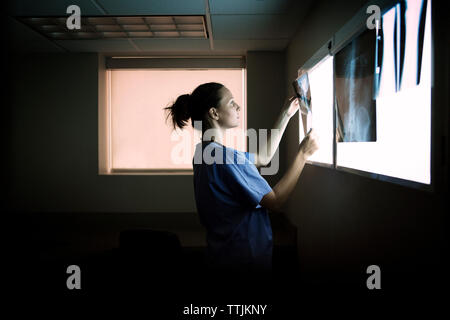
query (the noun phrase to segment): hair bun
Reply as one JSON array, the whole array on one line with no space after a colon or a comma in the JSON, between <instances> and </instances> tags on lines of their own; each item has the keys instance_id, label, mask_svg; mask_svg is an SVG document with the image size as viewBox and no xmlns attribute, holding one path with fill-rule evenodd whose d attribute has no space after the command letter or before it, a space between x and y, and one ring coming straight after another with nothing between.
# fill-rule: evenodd
<instances>
[{"instance_id":1,"label":"hair bun","mask_svg":"<svg viewBox=\"0 0 450 320\"><path fill-rule=\"evenodd\" d=\"M184 94L179 97L179 102L188 118L190 118L192 114L191 97L191 95L189 94Z\"/></svg>"},{"instance_id":2,"label":"hair bun","mask_svg":"<svg viewBox=\"0 0 450 320\"><path fill-rule=\"evenodd\" d=\"M182 128L189 123L189 119L194 129L194 121L205 121L204 117L211 106L218 106L220 102L221 96L218 91L224 86L219 83L211 82L199 85L191 94L184 94L179 96L171 105L164 108L168 113L166 120L171 117L174 129L177 127ZM205 129L208 124L209 123L205 123Z\"/></svg>"}]
</instances>

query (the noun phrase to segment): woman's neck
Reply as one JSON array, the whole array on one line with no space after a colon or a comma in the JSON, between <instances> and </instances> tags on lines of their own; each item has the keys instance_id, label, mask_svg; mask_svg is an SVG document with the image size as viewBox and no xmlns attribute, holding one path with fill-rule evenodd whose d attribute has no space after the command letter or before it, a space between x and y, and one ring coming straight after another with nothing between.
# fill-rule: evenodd
<instances>
[{"instance_id":1,"label":"woman's neck","mask_svg":"<svg viewBox=\"0 0 450 320\"><path fill-rule=\"evenodd\" d=\"M202 140L205 141L213 141L219 143L223 145L224 130L223 130L220 128L211 128L206 131L206 135L204 132Z\"/></svg>"}]
</instances>

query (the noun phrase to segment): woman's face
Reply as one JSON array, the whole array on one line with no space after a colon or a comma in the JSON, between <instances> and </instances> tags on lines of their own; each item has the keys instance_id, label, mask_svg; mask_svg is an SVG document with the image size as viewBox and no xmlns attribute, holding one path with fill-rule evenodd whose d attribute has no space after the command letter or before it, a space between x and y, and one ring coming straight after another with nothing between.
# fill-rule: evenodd
<instances>
[{"instance_id":1,"label":"woman's face","mask_svg":"<svg viewBox=\"0 0 450 320\"><path fill-rule=\"evenodd\" d=\"M222 87L219 91L222 97L220 101L220 105L217 110L219 117L218 121L221 127L228 128L233 128L239 126L240 122L239 112L241 107L236 103L234 98L232 94L226 87Z\"/></svg>"}]
</instances>

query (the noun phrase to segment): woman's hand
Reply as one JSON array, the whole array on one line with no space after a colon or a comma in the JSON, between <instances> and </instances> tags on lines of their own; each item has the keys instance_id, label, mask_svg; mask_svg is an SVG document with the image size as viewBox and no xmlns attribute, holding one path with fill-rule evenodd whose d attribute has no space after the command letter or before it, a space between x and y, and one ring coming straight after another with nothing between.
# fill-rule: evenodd
<instances>
[{"instance_id":1,"label":"woman's hand","mask_svg":"<svg viewBox=\"0 0 450 320\"><path fill-rule=\"evenodd\" d=\"M311 155L315 153L315 151L319 148L318 137L315 132L312 128L309 133L305 136L301 143L299 147L299 154L300 152L306 161Z\"/></svg>"},{"instance_id":2,"label":"woman's hand","mask_svg":"<svg viewBox=\"0 0 450 320\"><path fill-rule=\"evenodd\" d=\"M289 118L291 118L299 109L299 102L298 98L294 97L290 97L286 102L283 108L283 111L285 115Z\"/></svg>"}]
</instances>

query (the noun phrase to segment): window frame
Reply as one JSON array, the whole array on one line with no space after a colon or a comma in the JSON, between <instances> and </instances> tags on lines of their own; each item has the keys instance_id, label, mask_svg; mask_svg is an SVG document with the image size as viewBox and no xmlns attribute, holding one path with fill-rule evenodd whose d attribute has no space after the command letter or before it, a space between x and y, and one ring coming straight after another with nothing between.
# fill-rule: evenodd
<instances>
[{"instance_id":1,"label":"window frame","mask_svg":"<svg viewBox=\"0 0 450 320\"><path fill-rule=\"evenodd\" d=\"M183 69L193 70L216 69L238 69L242 71L244 110L244 133L246 133L247 127L247 73L246 60L244 56L205 56L207 57L195 56L153 57L133 57L111 56L99 56L99 94L98 101L99 143L98 153L99 167L98 175L193 175L193 168L189 169L116 169L112 168L111 114L111 94L110 90L111 86L111 71L115 70L134 69L176 70ZM245 147L247 149L248 145L246 140Z\"/></svg>"}]
</instances>

